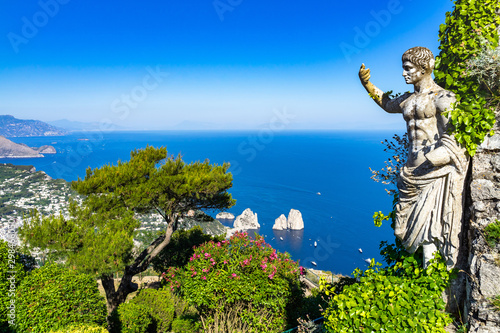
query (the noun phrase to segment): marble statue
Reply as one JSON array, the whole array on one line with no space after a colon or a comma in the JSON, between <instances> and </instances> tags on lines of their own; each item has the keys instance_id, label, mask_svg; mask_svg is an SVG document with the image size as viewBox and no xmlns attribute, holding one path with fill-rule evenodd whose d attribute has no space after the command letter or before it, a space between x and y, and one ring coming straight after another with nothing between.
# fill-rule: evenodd
<instances>
[{"instance_id":1,"label":"marble statue","mask_svg":"<svg viewBox=\"0 0 500 333\"><path fill-rule=\"evenodd\" d=\"M422 245L425 267L433 257L433 253L439 250L450 268L456 266L459 244L459 234L461 230L464 181L467 171L468 159L465 151L447 131L448 121L445 111L449 110L456 99L453 93L442 88L436 84L431 76L435 61L431 51L423 47L415 47L406 51L402 56L403 76L407 84L414 84L414 93L408 92L398 97L391 98L370 82L370 70L363 64L358 72L362 84L376 103L388 113L402 113L407 125L409 147L406 165L401 169L397 186L399 191L399 201L396 206L395 223L395 235L400 239L407 250L412 253Z\"/></svg>"}]
</instances>

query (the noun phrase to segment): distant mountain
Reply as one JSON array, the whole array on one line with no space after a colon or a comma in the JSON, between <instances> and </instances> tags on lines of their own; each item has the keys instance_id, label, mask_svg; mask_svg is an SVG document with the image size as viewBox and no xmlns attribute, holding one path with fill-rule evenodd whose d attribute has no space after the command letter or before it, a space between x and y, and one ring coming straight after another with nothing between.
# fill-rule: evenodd
<instances>
[{"instance_id":1,"label":"distant mountain","mask_svg":"<svg viewBox=\"0 0 500 333\"><path fill-rule=\"evenodd\" d=\"M28 120L18 119L10 115L0 115L0 135L7 137L19 137L42 136L58 136L65 135L68 133L64 130L53 126L38 120Z\"/></svg>"},{"instance_id":2,"label":"distant mountain","mask_svg":"<svg viewBox=\"0 0 500 333\"><path fill-rule=\"evenodd\" d=\"M35 148L29 147L24 144L18 144L13 142L2 136L0 136L0 158L28 158L45 157L41 153L48 154L52 154L56 153L55 147L45 145L39 148Z\"/></svg>"},{"instance_id":3,"label":"distant mountain","mask_svg":"<svg viewBox=\"0 0 500 333\"><path fill-rule=\"evenodd\" d=\"M125 128L112 124L109 127L108 125L104 126L98 122L88 122L72 121L65 119L60 119L62 120L50 121L49 120L48 124L64 129L68 131L92 131L103 130L103 127L114 130L124 130Z\"/></svg>"}]
</instances>

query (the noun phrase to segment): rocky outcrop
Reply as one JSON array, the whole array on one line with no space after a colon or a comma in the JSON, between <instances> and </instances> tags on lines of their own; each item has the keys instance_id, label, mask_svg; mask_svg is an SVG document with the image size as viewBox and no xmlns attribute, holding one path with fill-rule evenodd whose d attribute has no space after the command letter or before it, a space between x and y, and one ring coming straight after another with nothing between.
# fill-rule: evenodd
<instances>
[{"instance_id":1,"label":"rocky outcrop","mask_svg":"<svg viewBox=\"0 0 500 333\"><path fill-rule=\"evenodd\" d=\"M283 214L278 218L275 220L275 224L273 225L273 229L276 230L288 230L286 229L295 230L300 230L304 229L304 223L303 221L301 212L297 210L293 209L291 209L288 215L288 220Z\"/></svg>"},{"instance_id":2,"label":"rocky outcrop","mask_svg":"<svg viewBox=\"0 0 500 333\"><path fill-rule=\"evenodd\" d=\"M31 158L44 157L39 152L25 145L15 143L9 140L2 136L0 136L0 158Z\"/></svg>"},{"instance_id":3,"label":"rocky outcrop","mask_svg":"<svg viewBox=\"0 0 500 333\"><path fill-rule=\"evenodd\" d=\"M47 145L37 148L30 147L22 143L18 144L0 135L0 158L34 158L45 157L42 153L47 154L55 154L56 152L55 148L51 146Z\"/></svg>"},{"instance_id":4,"label":"rocky outcrop","mask_svg":"<svg viewBox=\"0 0 500 333\"><path fill-rule=\"evenodd\" d=\"M293 209L291 209L288 216L288 228L292 230L300 230L304 229L304 223L303 221L301 212L297 210Z\"/></svg>"},{"instance_id":5,"label":"rocky outcrop","mask_svg":"<svg viewBox=\"0 0 500 333\"><path fill-rule=\"evenodd\" d=\"M237 229L245 230L250 229L256 229L260 228L260 224L258 222L257 213L253 213L251 209L247 208L241 215L237 216L234 222L234 228Z\"/></svg>"},{"instance_id":6,"label":"rocky outcrop","mask_svg":"<svg viewBox=\"0 0 500 333\"><path fill-rule=\"evenodd\" d=\"M284 230L288 229L288 224L287 219L283 213L281 216L276 219L274 224L273 227L274 230Z\"/></svg>"},{"instance_id":7,"label":"rocky outcrop","mask_svg":"<svg viewBox=\"0 0 500 333\"><path fill-rule=\"evenodd\" d=\"M220 220L221 219L227 220L231 220L235 218L235 217L232 213L226 212L221 212L216 215L216 219Z\"/></svg>"},{"instance_id":8,"label":"rocky outcrop","mask_svg":"<svg viewBox=\"0 0 500 333\"><path fill-rule=\"evenodd\" d=\"M484 239L484 228L500 218L500 135L496 133L494 136L487 138L480 147L472 160L472 170L470 188L470 204L469 219L470 223L468 233L468 270L466 285L467 298L465 311L468 315L468 322L470 326L469 332L482 333L500 332L500 314L491 303L492 298L500 295L500 245L491 248ZM499 133L499 114L497 114L497 122L494 132Z\"/></svg>"},{"instance_id":9,"label":"rocky outcrop","mask_svg":"<svg viewBox=\"0 0 500 333\"><path fill-rule=\"evenodd\" d=\"M48 145L44 145L36 149L39 153L44 154L56 154L56 149L52 146Z\"/></svg>"}]
</instances>

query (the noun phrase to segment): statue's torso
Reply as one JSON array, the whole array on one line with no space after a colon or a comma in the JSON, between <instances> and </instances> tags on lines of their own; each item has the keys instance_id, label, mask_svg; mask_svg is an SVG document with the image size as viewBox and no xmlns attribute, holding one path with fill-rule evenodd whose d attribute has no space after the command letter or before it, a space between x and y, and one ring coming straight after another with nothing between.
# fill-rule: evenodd
<instances>
[{"instance_id":1,"label":"statue's torso","mask_svg":"<svg viewBox=\"0 0 500 333\"><path fill-rule=\"evenodd\" d=\"M403 116L407 123L407 130L409 142L409 153L407 162L407 166L412 167L417 167L426 161L425 154L434 148L439 138L445 133L446 128L446 118L441 115L437 108L436 98L439 98L444 90L439 91L433 91L422 93L412 93L401 105Z\"/></svg>"}]
</instances>

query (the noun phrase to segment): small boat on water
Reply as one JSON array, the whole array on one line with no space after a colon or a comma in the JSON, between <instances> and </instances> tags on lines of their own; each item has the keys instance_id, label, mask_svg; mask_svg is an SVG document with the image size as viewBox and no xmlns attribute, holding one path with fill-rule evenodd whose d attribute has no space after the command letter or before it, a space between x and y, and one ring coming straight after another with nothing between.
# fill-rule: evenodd
<instances>
[{"instance_id":1,"label":"small boat on water","mask_svg":"<svg viewBox=\"0 0 500 333\"><path fill-rule=\"evenodd\" d=\"M315 266L317 266L317 263L315 261L311 261L311 264Z\"/></svg>"},{"instance_id":2,"label":"small boat on water","mask_svg":"<svg viewBox=\"0 0 500 333\"><path fill-rule=\"evenodd\" d=\"M317 246L317 242L315 240L314 245L316 248Z\"/></svg>"},{"instance_id":3,"label":"small boat on water","mask_svg":"<svg viewBox=\"0 0 500 333\"><path fill-rule=\"evenodd\" d=\"M362 249L360 248L357 250L361 253L363 253Z\"/></svg>"},{"instance_id":4,"label":"small boat on water","mask_svg":"<svg viewBox=\"0 0 500 333\"><path fill-rule=\"evenodd\" d=\"M371 258L366 258L368 259L364 259L365 262L369 264L371 264Z\"/></svg>"},{"instance_id":5,"label":"small boat on water","mask_svg":"<svg viewBox=\"0 0 500 333\"><path fill-rule=\"evenodd\" d=\"M321 195L321 193L319 192L315 193L318 195Z\"/></svg>"},{"instance_id":6,"label":"small boat on water","mask_svg":"<svg viewBox=\"0 0 500 333\"><path fill-rule=\"evenodd\" d=\"M283 237L280 237L280 240L283 241Z\"/></svg>"}]
</instances>

